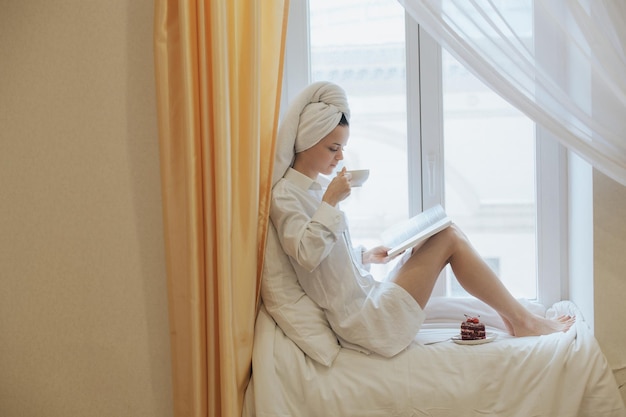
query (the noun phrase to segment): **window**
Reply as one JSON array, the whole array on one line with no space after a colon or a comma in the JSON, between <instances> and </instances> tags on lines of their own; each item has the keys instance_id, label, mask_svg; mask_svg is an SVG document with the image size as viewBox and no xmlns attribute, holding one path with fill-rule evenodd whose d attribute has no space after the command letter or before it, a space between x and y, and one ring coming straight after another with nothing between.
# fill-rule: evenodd
<instances>
[{"instance_id":1,"label":"window","mask_svg":"<svg viewBox=\"0 0 626 417\"><path fill-rule=\"evenodd\" d=\"M370 178L363 188L353 190L352 196L341 205L349 218L353 241L369 247L379 243L378 238L383 229L435 203L442 203L515 296L552 302L560 297L559 276L544 276L545 271L559 271L546 263L561 263L560 256L542 256L542 247L554 251L553 242L559 242L558 232L541 230L545 220L559 216L541 195L556 186L543 178L547 169L553 169L557 153L547 153L535 145L536 127L531 121L491 91L409 19L399 3L387 0L347 0L340 2L327 0L291 3L285 74L286 100L311 81L329 80L341 85L347 92L352 113L350 141L346 150L344 164L350 169L371 168ZM524 2L510 8L518 17L519 24L528 26L528 43L533 44L532 3ZM448 269L435 289L435 295L466 295ZM376 266L372 272L381 278L391 266Z\"/></svg>"},{"instance_id":2,"label":"window","mask_svg":"<svg viewBox=\"0 0 626 417\"><path fill-rule=\"evenodd\" d=\"M445 158L444 192L446 208L450 215L468 236L481 255L497 262L498 267L495 271L512 293L518 296L533 299L537 298L536 269L537 252L534 147L534 123L494 93L444 50L442 54L443 104L443 151ZM453 274L447 270L449 288L457 288Z\"/></svg>"},{"instance_id":3,"label":"window","mask_svg":"<svg viewBox=\"0 0 626 417\"><path fill-rule=\"evenodd\" d=\"M310 57L311 81L327 80L335 82L346 90L352 114L350 126L351 134L346 150L344 164L349 169L370 168L370 176L364 187L354 189L349 199L345 200L341 206L347 215L353 240L370 248L379 243L377 239L383 229L409 216L408 195L406 81L404 11L400 5L389 1L379 1L345 0L339 3L331 0L310 0ZM382 276L393 265L372 265L375 276Z\"/></svg>"}]
</instances>

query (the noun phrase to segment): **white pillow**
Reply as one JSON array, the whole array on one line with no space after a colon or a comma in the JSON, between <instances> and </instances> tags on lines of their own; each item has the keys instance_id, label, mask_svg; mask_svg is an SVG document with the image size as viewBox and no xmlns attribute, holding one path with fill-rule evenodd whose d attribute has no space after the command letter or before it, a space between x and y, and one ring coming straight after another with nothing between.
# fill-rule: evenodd
<instances>
[{"instance_id":1,"label":"white pillow","mask_svg":"<svg viewBox=\"0 0 626 417\"><path fill-rule=\"evenodd\" d=\"M431 297L424 309L426 316L425 323L460 322L465 319L465 314L479 316L481 321L487 326L493 327L506 331L506 327L500 315L491 307L482 301L473 297ZM546 310L542 304L519 298L518 300L522 305L533 313L541 316L545 316Z\"/></svg>"},{"instance_id":2,"label":"white pillow","mask_svg":"<svg viewBox=\"0 0 626 417\"><path fill-rule=\"evenodd\" d=\"M336 336L329 324L323 311L313 300L308 297L298 282L296 274L278 239L277 231L270 220L268 227L268 232L265 251L265 257L261 287L261 297L268 312L287 336L307 355L314 360L326 366L330 366L340 351L340 346Z\"/></svg>"}]
</instances>

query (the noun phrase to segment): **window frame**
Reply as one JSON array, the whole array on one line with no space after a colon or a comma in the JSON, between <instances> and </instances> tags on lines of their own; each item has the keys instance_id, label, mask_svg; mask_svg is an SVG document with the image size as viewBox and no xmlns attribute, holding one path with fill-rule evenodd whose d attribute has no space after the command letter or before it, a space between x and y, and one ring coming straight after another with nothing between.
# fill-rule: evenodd
<instances>
[{"instance_id":1,"label":"window frame","mask_svg":"<svg viewBox=\"0 0 626 417\"><path fill-rule=\"evenodd\" d=\"M407 115L407 150L410 155L420 155L420 157L408 158L409 213L413 215L435 204L444 204L443 103L441 46L405 12ZM567 297L568 253L567 239L568 221L568 183L567 151L544 129L535 124L536 201L537 217L537 301L545 305L550 305ZM282 103L289 103L311 80L309 30L309 0L290 2L283 76ZM538 54L544 54L546 59L554 59L554 51L543 39L542 43L537 42ZM440 278L434 288L433 296L444 296L446 292L446 282Z\"/></svg>"}]
</instances>

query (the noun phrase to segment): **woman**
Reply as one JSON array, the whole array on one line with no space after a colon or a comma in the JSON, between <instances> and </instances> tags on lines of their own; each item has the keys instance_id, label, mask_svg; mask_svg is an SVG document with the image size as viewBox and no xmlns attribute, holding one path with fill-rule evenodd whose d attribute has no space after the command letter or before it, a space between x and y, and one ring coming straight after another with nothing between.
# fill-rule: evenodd
<instances>
[{"instance_id":1,"label":"woman","mask_svg":"<svg viewBox=\"0 0 626 417\"><path fill-rule=\"evenodd\" d=\"M348 142L350 113L344 91L336 85L328 82L318 82L307 87L290 106L279 129L270 217L277 230L282 248L288 254L304 292L325 310L329 322L343 346L391 357L408 346L419 330L425 318L424 310L440 272L449 263L460 284L471 294L484 301L500 314L509 332L516 336L541 335L569 329L575 319L567 316L552 320L532 314L515 299L477 253L463 233L454 225L438 233L417 249L407 251L392 274L383 282L377 281L369 274L367 266L372 263L388 263L387 247L380 246L367 250L352 248L344 213L338 209L338 204L349 196L351 191L351 178L345 167L329 182L318 174L331 175L343 157L343 151Z\"/></svg>"}]
</instances>

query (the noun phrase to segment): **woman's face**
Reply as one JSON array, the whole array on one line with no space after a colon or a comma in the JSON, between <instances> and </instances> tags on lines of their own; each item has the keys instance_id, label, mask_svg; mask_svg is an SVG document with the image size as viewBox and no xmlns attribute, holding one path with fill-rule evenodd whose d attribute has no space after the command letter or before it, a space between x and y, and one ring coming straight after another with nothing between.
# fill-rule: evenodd
<instances>
[{"instance_id":1,"label":"woman's face","mask_svg":"<svg viewBox=\"0 0 626 417\"><path fill-rule=\"evenodd\" d=\"M296 157L293 168L314 179L315 179L319 173L326 175L332 174L338 164L343 158L343 149L347 144L349 136L349 126L339 125L313 147L296 154Z\"/></svg>"}]
</instances>

